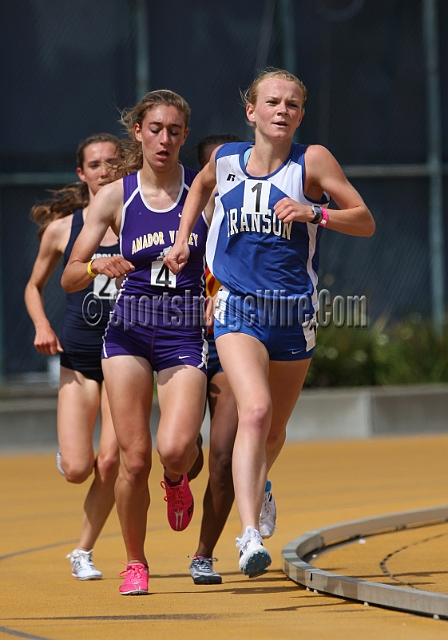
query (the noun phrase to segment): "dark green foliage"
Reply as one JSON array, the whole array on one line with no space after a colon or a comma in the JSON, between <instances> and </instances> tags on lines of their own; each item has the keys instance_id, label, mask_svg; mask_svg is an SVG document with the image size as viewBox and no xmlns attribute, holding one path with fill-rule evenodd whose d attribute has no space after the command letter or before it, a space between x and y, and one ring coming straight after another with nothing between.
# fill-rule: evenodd
<instances>
[{"instance_id":1,"label":"dark green foliage","mask_svg":"<svg viewBox=\"0 0 448 640\"><path fill-rule=\"evenodd\" d=\"M448 325L444 329L443 333L440 337L432 326L430 321L421 319L420 314L412 314L408 319L396 324L385 327L385 322L378 322L369 329L343 327L339 329L332 324L326 328L319 327L315 352L304 387L346 387L366 385L387 385L437 383L448 382Z\"/></svg>"}]
</instances>

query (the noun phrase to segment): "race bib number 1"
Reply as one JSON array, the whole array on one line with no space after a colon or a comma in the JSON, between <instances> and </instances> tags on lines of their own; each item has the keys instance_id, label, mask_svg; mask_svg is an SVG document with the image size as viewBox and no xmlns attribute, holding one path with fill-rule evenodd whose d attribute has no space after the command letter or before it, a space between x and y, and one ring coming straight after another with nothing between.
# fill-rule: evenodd
<instances>
[{"instance_id":1,"label":"race bib number 1","mask_svg":"<svg viewBox=\"0 0 448 640\"><path fill-rule=\"evenodd\" d=\"M151 285L155 286L159 286L172 288L176 288L176 275L172 273L163 261L159 260L152 263L151 268Z\"/></svg>"}]
</instances>

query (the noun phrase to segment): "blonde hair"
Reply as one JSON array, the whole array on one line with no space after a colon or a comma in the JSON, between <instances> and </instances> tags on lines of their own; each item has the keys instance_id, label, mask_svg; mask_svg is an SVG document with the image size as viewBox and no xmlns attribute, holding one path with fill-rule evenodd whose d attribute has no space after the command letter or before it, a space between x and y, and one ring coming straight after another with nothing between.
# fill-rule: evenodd
<instances>
[{"instance_id":1,"label":"blonde hair","mask_svg":"<svg viewBox=\"0 0 448 640\"><path fill-rule=\"evenodd\" d=\"M307 90L303 82L294 75L286 70L270 67L269 67L259 73L258 75L251 84L241 95L245 107L250 104L255 106L258 98L259 87L264 81L278 78L293 82L298 86L302 93L303 97L303 104L306 100L307 96Z\"/></svg>"},{"instance_id":2,"label":"blonde hair","mask_svg":"<svg viewBox=\"0 0 448 640\"><path fill-rule=\"evenodd\" d=\"M175 107L184 118L185 128L188 128L191 110L187 102L180 95L170 90L163 89L150 92L143 97L138 104L131 108L123 110L120 121L124 126L128 135L128 139L120 141L117 148L120 156L124 159L118 165L114 174L114 179L119 178L139 170L143 165L143 159L142 144L135 139L135 133L134 128L135 124L141 125L146 113L156 106L161 105L171 106Z\"/></svg>"}]
</instances>

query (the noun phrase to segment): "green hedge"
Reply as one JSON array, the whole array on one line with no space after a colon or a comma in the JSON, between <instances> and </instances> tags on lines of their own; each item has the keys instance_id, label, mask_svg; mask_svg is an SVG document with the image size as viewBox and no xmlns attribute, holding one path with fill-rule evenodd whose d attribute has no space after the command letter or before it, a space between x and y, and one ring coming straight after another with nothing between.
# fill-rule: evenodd
<instances>
[{"instance_id":1,"label":"green hedge","mask_svg":"<svg viewBox=\"0 0 448 640\"><path fill-rule=\"evenodd\" d=\"M448 329L446 325L442 336L437 335L430 322L421 318L419 314L412 314L409 318L399 323L388 326L382 320L369 328L336 327L332 324L325 328L319 326L315 351L304 387L323 387L433 383L448 382Z\"/></svg>"}]
</instances>

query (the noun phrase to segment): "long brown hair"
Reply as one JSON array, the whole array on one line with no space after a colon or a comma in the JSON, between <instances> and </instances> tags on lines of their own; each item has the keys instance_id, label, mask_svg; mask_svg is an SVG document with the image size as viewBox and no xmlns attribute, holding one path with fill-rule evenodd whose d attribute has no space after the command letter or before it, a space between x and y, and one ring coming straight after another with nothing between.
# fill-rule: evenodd
<instances>
[{"instance_id":1,"label":"long brown hair","mask_svg":"<svg viewBox=\"0 0 448 640\"><path fill-rule=\"evenodd\" d=\"M30 214L30 219L39 226L38 237L40 241L48 225L54 220L63 218L74 213L76 210L85 208L89 203L89 192L88 185L84 182L80 181L69 184L58 190L50 190L52 197L45 201L38 203L32 207ZM85 156L85 149L90 145L102 142L110 142L115 145L120 141L113 135L108 133L92 134L80 143L78 147L76 156L77 160L77 167L83 168Z\"/></svg>"},{"instance_id":2,"label":"long brown hair","mask_svg":"<svg viewBox=\"0 0 448 640\"><path fill-rule=\"evenodd\" d=\"M160 105L174 106L183 117L185 122L185 127L188 128L189 121L191 110L187 102L180 95L170 90L162 89L149 92L143 97L137 105L132 108L123 110L120 121L124 126L128 135L128 138L119 142L117 149L119 156L124 159L118 165L114 171L114 178L119 178L139 170L143 165L143 159L142 144L135 139L134 124L142 124L145 114L154 107Z\"/></svg>"}]
</instances>

